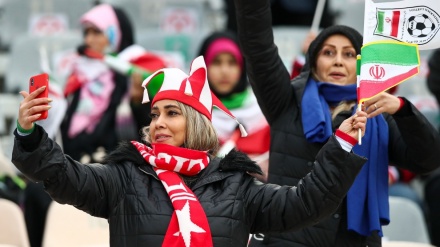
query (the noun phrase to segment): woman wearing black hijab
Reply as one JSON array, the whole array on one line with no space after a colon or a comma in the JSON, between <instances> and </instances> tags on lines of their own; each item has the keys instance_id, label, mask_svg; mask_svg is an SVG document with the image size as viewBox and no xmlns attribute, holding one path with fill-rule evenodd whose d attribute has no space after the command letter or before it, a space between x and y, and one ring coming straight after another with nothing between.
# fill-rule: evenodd
<instances>
[{"instance_id":1,"label":"woman wearing black hijab","mask_svg":"<svg viewBox=\"0 0 440 247\"><path fill-rule=\"evenodd\" d=\"M360 53L363 37L355 30L346 26L332 26L323 30L310 45L306 58L306 63L300 74L292 80L279 55L273 40L270 5L269 0L235 0L237 12L238 33L239 39L247 65L249 79L262 110L271 128L271 140L270 161L268 182L278 184L293 185L306 174L317 167L312 158L321 150L324 142L330 137L332 132L345 119L355 111L357 101L356 88L356 55ZM326 246L362 246L381 247L382 225L389 224L388 186L388 165L391 163L419 174L427 173L439 167L440 137L425 117L407 99L386 93L382 93L364 103L368 115L367 131L362 140L362 145L355 145L353 152L368 159L337 211L331 216L316 223L316 225L293 232L279 233L264 233L253 238L249 246L295 246L299 247Z\"/></svg>"}]
</instances>

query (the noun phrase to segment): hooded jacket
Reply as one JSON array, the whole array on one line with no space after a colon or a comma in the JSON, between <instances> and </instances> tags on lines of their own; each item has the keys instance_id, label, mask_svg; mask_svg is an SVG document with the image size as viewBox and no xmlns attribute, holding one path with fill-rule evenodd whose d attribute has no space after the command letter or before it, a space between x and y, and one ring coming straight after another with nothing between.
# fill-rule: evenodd
<instances>
[{"instance_id":1,"label":"hooded jacket","mask_svg":"<svg viewBox=\"0 0 440 247\"><path fill-rule=\"evenodd\" d=\"M269 164L269 182L284 185L294 185L309 172L316 169L314 157L322 148L322 144L308 142L304 135L301 116L301 102L306 82L311 74L310 65L305 66L301 74L291 81L288 73L279 55L274 41L271 22L270 4L268 0L237 0L236 5L239 40L247 63L248 76L260 106L271 128L271 148ZM405 103L403 108L393 115L383 114L389 126L389 144L388 149L390 162L419 174L427 173L438 167L440 144L440 137L425 117L405 98ZM347 230L346 207L345 200L333 215L322 220L316 225L293 232L278 234L265 234L263 242L255 241L249 246L296 246L300 247L355 246L381 246L380 237L376 234L369 237L365 237ZM309 50L316 54L313 48Z\"/></svg>"},{"instance_id":2,"label":"hooded jacket","mask_svg":"<svg viewBox=\"0 0 440 247\"><path fill-rule=\"evenodd\" d=\"M21 136L15 131L15 137L12 161L19 170L31 180L44 182L45 189L54 200L62 204L70 204L94 216L108 219L110 230L110 246L121 247L147 246L151 247L161 246L173 212L173 207L166 191L153 169L131 144L122 145L106 158L105 164L82 164L63 154L60 147L48 137L42 128L37 125L34 131L29 136ZM344 151L334 136L329 141L317 156L315 170L300 180L297 186L280 186L272 184L263 184L248 174L262 171L242 153L232 151L223 159L213 158L197 179L186 183L198 198L206 214L211 230L214 247L247 246L249 233L262 232L276 232L294 230L316 223L336 209L359 171L366 160L354 154Z\"/></svg>"}]
</instances>

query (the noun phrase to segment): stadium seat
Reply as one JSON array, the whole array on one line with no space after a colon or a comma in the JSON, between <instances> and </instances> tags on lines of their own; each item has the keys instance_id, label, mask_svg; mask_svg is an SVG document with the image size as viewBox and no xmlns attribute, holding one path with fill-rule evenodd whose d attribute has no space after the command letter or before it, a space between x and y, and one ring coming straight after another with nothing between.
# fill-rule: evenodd
<instances>
[{"instance_id":1,"label":"stadium seat","mask_svg":"<svg viewBox=\"0 0 440 247\"><path fill-rule=\"evenodd\" d=\"M382 247L434 247L433 245L422 243L407 242L401 241L394 241L384 242L383 240Z\"/></svg>"},{"instance_id":2,"label":"stadium seat","mask_svg":"<svg viewBox=\"0 0 440 247\"><path fill-rule=\"evenodd\" d=\"M405 198L391 196L389 199L390 205L390 218L391 222L388 226L384 226L383 229L384 239L391 241L403 241L419 243L424 243L428 244L430 241L426 224L423 214L419 206L412 201Z\"/></svg>"},{"instance_id":3,"label":"stadium seat","mask_svg":"<svg viewBox=\"0 0 440 247\"><path fill-rule=\"evenodd\" d=\"M301 54L301 48L304 41L306 37L310 30L310 27L290 26L288 27L273 27L274 41L278 48L278 52L286 68L291 72L292 64L296 56Z\"/></svg>"},{"instance_id":4,"label":"stadium seat","mask_svg":"<svg viewBox=\"0 0 440 247\"><path fill-rule=\"evenodd\" d=\"M196 21L197 29L215 29L216 26L215 21L215 13L220 11L213 9L208 0L171 0L153 1L131 0L103 0L102 2L110 4L121 8L125 11L134 24L136 31L143 29L158 29L162 28L167 15L172 8L183 8L189 10L190 18L194 17Z\"/></svg>"},{"instance_id":5,"label":"stadium seat","mask_svg":"<svg viewBox=\"0 0 440 247\"><path fill-rule=\"evenodd\" d=\"M67 32L62 35L40 36L21 35L17 37L11 47L10 59L6 70L5 79L5 91L8 93L15 93L21 90L28 90L28 81L31 76L42 72L40 49L43 46L47 52L47 57L49 61L49 65L53 67L53 59L54 55L63 51L70 49L74 49L81 43L82 35L78 32ZM51 78L56 76L58 75L51 75ZM60 83L64 83L62 80Z\"/></svg>"},{"instance_id":6,"label":"stadium seat","mask_svg":"<svg viewBox=\"0 0 440 247\"><path fill-rule=\"evenodd\" d=\"M94 217L69 205L63 205L56 202L52 202L47 213L46 224L43 239L43 247L57 247L61 246L66 247L109 247L109 228L107 220L100 218Z\"/></svg>"},{"instance_id":7,"label":"stadium seat","mask_svg":"<svg viewBox=\"0 0 440 247\"><path fill-rule=\"evenodd\" d=\"M203 40L209 34L207 30L193 33L166 33L161 31L157 29L143 29L138 32L136 37L137 43L146 49L150 51L155 51L176 52L180 53L184 60L185 66L189 67L189 64L192 60L197 54Z\"/></svg>"},{"instance_id":8,"label":"stadium seat","mask_svg":"<svg viewBox=\"0 0 440 247\"><path fill-rule=\"evenodd\" d=\"M6 246L23 247L29 247L29 242L23 213L17 204L5 199L0 199L0 243Z\"/></svg>"},{"instance_id":9,"label":"stadium seat","mask_svg":"<svg viewBox=\"0 0 440 247\"><path fill-rule=\"evenodd\" d=\"M15 42L15 38L19 36L30 32L30 26L32 22L32 18L42 14L54 14L63 16L67 22L68 30L77 30L79 27L79 17L93 6L93 0L77 0L73 1L69 0L43 1L13 0L2 0L2 12L0 16L0 47L7 48Z\"/></svg>"}]
</instances>

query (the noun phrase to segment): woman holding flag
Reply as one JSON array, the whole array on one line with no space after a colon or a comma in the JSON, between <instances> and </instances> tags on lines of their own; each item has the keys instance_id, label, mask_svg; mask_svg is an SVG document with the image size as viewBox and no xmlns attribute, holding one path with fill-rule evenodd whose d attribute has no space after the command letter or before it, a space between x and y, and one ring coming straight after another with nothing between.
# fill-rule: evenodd
<instances>
[{"instance_id":1,"label":"woman holding flag","mask_svg":"<svg viewBox=\"0 0 440 247\"><path fill-rule=\"evenodd\" d=\"M334 26L324 29L310 45L306 58L306 63L300 75L290 81L289 74L278 54L277 48L274 43L271 23L270 0L235 0L236 5L239 40L246 60L249 79L262 110L271 127L271 147L268 183L294 185L309 172L317 168L313 158L322 148L334 129L355 111L357 106L356 67L356 55L361 53L362 36L352 28L344 26ZM388 164L391 163L419 174L428 173L439 166L440 154L440 137L424 116L407 99L381 92L378 96L363 102L369 118L366 135L362 139L362 145L356 145L352 152L368 158L368 162L356 179L343 202L331 216L320 221L316 225L293 232L279 233L263 233L253 236L250 247L265 246L317 246L365 246L374 247L381 246L381 226L389 223L388 187Z\"/></svg>"},{"instance_id":2,"label":"woman holding flag","mask_svg":"<svg viewBox=\"0 0 440 247\"><path fill-rule=\"evenodd\" d=\"M12 161L20 171L32 180L44 182L44 187L55 201L70 204L95 216L108 219L110 228L110 247L137 246L214 247L247 246L250 232L276 232L299 229L311 225L332 213L341 202L366 159L351 152L351 148L358 140L358 132L365 133L367 114L361 111L345 120L316 156L315 169L293 186L282 186L261 183L248 173L261 173L261 169L244 154L234 150L221 159L212 155L218 147L218 137L211 122L213 106L219 108L240 125L238 121L213 94L206 78L206 67L202 56L193 61L189 76L177 68L162 69L154 73L144 81L145 92L142 102L147 103L152 98L151 125L144 129L144 142L131 141L122 145L105 159L104 164L83 164L64 154L59 146L47 136L44 129L34 123L42 111L49 108L40 104L49 102L48 98L36 98L45 88L41 88L32 93L20 92L24 98L20 105ZM156 92L151 91L150 83L155 84ZM240 128L242 136L247 134L244 128Z\"/></svg>"}]
</instances>

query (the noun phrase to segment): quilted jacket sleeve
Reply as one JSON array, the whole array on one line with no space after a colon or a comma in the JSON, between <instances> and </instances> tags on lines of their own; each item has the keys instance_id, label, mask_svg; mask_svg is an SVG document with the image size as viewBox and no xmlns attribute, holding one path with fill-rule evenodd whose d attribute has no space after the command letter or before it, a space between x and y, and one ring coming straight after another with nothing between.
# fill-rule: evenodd
<instances>
[{"instance_id":1,"label":"quilted jacket sleeve","mask_svg":"<svg viewBox=\"0 0 440 247\"><path fill-rule=\"evenodd\" d=\"M248 77L257 98L260 107L266 118L269 123L275 121L282 111L286 110L294 96L294 92L290 84L290 76L278 53L278 49L274 43L272 27L272 19L269 0L235 0L239 41L246 61Z\"/></svg>"},{"instance_id":2,"label":"quilted jacket sleeve","mask_svg":"<svg viewBox=\"0 0 440 247\"><path fill-rule=\"evenodd\" d=\"M298 182L297 186L281 186L273 184L263 184L255 180L249 179L246 195L248 213L248 219L252 233L279 232L299 229L308 226L315 224L335 211L345 196L366 159L343 150L335 137L331 137L327 144L321 149L316 158L314 169Z\"/></svg>"},{"instance_id":3,"label":"quilted jacket sleeve","mask_svg":"<svg viewBox=\"0 0 440 247\"><path fill-rule=\"evenodd\" d=\"M54 200L62 204L70 204L92 215L107 218L110 209L117 201L117 195L122 195L125 187L124 181L128 180L129 174L129 167L113 165L91 164L82 164L72 159L63 153L60 147L54 141L50 139L45 131L41 127L37 126L38 130L33 132L41 133L37 136L30 137L38 140L38 147L33 150L27 150L24 148L23 141L16 137L14 141L12 160L14 164L25 176L34 181L39 182L43 182L46 190Z\"/></svg>"}]
</instances>

